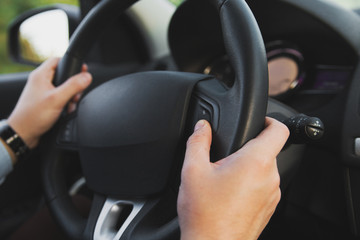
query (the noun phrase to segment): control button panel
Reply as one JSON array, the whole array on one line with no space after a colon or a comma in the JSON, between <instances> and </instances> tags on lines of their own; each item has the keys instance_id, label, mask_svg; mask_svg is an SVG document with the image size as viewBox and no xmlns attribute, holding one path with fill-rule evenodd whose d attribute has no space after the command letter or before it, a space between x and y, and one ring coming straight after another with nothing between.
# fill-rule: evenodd
<instances>
[{"instance_id":1,"label":"control button panel","mask_svg":"<svg viewBox=\"0 0 360 240\"><path fill-rule=\"evenodd\" d=\"M216 103L210 99L204 96L196 96L195 99L194 113L195 123L198 121L203 119L208 121L211 124L213 131L216 131L218 127L219 115L219 109Z\"/></svg>"}]
</instances>

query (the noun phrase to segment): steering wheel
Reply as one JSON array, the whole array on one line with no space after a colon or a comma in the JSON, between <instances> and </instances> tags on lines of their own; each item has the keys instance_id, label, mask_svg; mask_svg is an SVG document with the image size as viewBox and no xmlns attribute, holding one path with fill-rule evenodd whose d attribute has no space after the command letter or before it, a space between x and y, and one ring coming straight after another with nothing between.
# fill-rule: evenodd
<instances>
[{"instance_id":1,"label":"steering wheel","mask_svg":"<svg viewBox=\"0 0 360 240\"><path fill-rule=\"evenodd\" d=\"M220 159L234 152L263 129L267 103L268 80L267 73L267 62L262 37L254 16L244 0L213 0L213 6L218 10L227 52L236 77L233 87L226 87L213 77L208 75L167 71L137 73L117 78L107 82L94 89L83 98L76 113L62 118L46 137L47 146L44 156L43 179L46 198L50 209L56 220L68 235L74 239L173 239L179 236L179 231L176 214L176 202L179 179L187 138L197 120L206 119L211 123L213 131L212 162ZM54 82L58 85L74 74L80 71L84 58L102 29L135 2L135 0L103 0L87 15L73 35L67 52L59 64ZM63 168L65 155L69 150L78 154L87 185L95 194L89 216L85 218L78 214L67 192Z\"/></svg>"}]
</instances>

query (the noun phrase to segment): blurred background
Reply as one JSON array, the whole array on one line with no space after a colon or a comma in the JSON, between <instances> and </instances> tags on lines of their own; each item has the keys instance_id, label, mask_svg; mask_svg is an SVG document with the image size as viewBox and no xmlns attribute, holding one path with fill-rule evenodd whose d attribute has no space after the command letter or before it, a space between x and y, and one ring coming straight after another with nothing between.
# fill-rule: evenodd
<instances>
[{"instance_id":1,"label":"blurred background","mask_svg":"<svg viewBox=\"0 0 360 240\"><path fill-rule=\"evenodd\" d=\"M20 14L27 10L34 8L56 3L62 3L67 4L78 5L78 0L32 0L28 1L20 0L0 0L0 74L5 73L11 73L24 71L28 71L33 69L33 67L23 65L14 63L9 59L7 51L7 29L12 20L16 18ZM354 9L355 8L360 8L360 0L325 0L328 1L337 2L345 7ZM167 0L176 5L178 5L184 0Z\"/></svg>"},{"instance_id":2,"label":"blurred background","mask_svg":"<svg viewBox=\"0 0 360 240\"><path fill-rule=\"evenodd\" d=\"M28 1L20 0L0 0L0 73L11 73L15 72L28 71L34 68L23 65L13 63L9 58L7 52L7 29L12 20L16 18L20 14L30 9L47 5L56 3L60 3L76 5L78 4L78 0L32 0Z\"/></svg>"},{"instance_id":3,"label":"blurred background","mask_svg":"<svg viewBox=\"0 0 360 240\"><path fill-rule=\"evenodd\" d=\"M353 9L356 8L360 8L360 0L328 0L334 2L335 2L339 4L344 6L344 7Z\"/></svg>"}]
</instances>

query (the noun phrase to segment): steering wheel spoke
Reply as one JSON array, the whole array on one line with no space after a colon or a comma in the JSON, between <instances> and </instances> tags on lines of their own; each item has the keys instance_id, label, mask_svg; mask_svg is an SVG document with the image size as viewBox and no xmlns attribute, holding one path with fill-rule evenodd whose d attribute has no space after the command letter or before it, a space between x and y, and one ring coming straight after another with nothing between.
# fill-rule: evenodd
<instances>
[{"instance_id":1,"label":"steering wheel spoke","mask_svg":"<svg viewBox=\"0 0 360 240\"><path fill-rule=\"evenodd\" d=\"M82 236L83 239L106 240L151 239L178 239L180 235L178 220L176 216L176 204L174 204L176 196L172 190L160 196L146 199L129 199L95 194L93 199L90 213L86 222L86 226ZM149 235L149 229L151 232Z\"/></svg>"},{"instance_id":2,"label":"steering wheel spoke","mask_svg":"<svg viewBox=\"0 0 360 240\"><path fill-rule=\"evenodd\" d=\"M94 234L94 239L114 240L120 239L123 235L125 231L134 220L144 206L146 202L145 200L122 200L114 198L107 198L104 204L96 224Z\"/></svg>"}]
</instances>

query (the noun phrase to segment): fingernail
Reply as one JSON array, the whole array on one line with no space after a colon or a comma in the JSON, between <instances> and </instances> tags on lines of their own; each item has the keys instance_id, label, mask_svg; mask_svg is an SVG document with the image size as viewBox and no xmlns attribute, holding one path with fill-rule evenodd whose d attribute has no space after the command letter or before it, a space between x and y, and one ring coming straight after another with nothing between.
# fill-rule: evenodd
<instances>
[{"instance_id":1,"label":"fingernail","mask_svg":"<svg viewBox=\"0 0 360 240\"><path fill-rule=\"evenodd\" d=\"M205 120L200 120L200 122L199 120L195 126L194 131L198 131L199 130L205 126Z\"/></svg>"}]
</instances>

